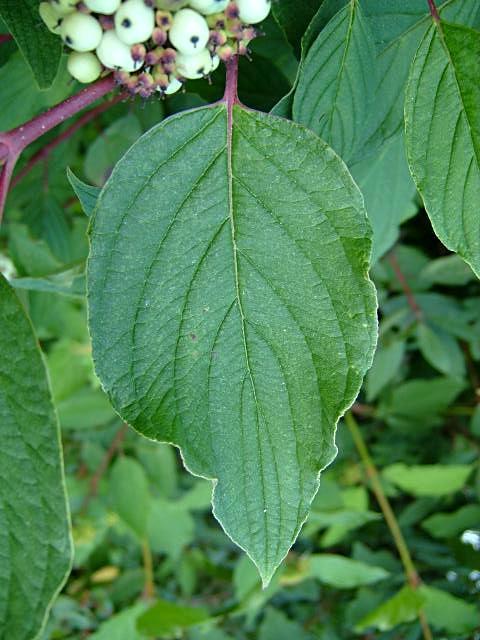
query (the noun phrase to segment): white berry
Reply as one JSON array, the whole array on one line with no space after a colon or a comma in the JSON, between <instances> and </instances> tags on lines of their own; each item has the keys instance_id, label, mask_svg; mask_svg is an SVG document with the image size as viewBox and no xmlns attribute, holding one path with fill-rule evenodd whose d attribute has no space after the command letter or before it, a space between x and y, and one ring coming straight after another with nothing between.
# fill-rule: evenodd
<instances>
[{"instance_id":1,"label":"white berry","mask_svg":"<svg viewBox=\"0 0 480 640\"><path fill-rule=\"evenodd\" d=\"M204 77L212 71L213 67L212 57L210 53L206 48L201 51L193 55L178 54L176 60L176 69L179 74L185 78L190 79L199 79Z\"/></svg>"},{"instance_id":2,"label":"white berry","mask_svg":"<svg viewBox=\"0 0 480 640\"><path fill-rule=\"evenodd\" d=\"M42 20L49 30L50 31L58 35L60 34L61 17L56 12L49 2L41 2L39 6L39 13Z\"/></svg>"},{"instance_id":3,"label":"white berry","mask_svg":"<svg viewBox=\"0 0 480 640\"><path fill-rule=\"evenodd\" d=\"M78 0L50 0L50 3L55 12L59 15L67 15L75 11Z\"/></svg>"},{"instance_id":4,"label":"white berry","mask_svg":"<svg viewBox=\"0 0 480 640\"><path fill-rule=\"evenodd\" d=\"M135 62L132 57L130 51L130 47L120 40L114 31L110 30L105 32L97 49L96 53L100 61L106 68L113 69L118 69L130 72L135 71L142 67L143 62Z\"/></svg>"},{"instance_id":5,"label":"white berry","mask_svg":"<svg viewBox=\"0 0 480 640\"><path fill-rule=\"evenodd\" d=\"M106 15L111 15L115 13L121 4L121 0L83 0L87 8L94 12L100 13Z\"/></svg>"},{"instance_id":6,"label":"white berry","mask_svg":"<svg viewBox=\"0 0 480 640\"><path fill-rule=\"evenodd\" d=\"M90 52L73 52L69 54L67 62L67 68L71 76L82 83L90 83L95 81L100 76L102 68L100 63L96 55Z\"/></svg>"},{"instance_id":7,"label":"white berry","mask_svg":"<svg viewBox=\"0 0 480 640\"><path fill-rule=\"evenodd\" d=\"M230 0L190 0L189 3L190 7L201 13L205 15L209 15L220 12L225 10Z\"/></svg>"},{"instance_id":8,"label":"white berry","mask_svg":"<svg viewBox=\"0 0 480 640\"><path fill-rule=\"evenodd\" d=\"M166 95L170 95L175 93L181 89L183 85L184 84L177 79L177 78L173 77L170 81L169 85L168 86L165 90L164 92Z\"/></svg>"},{"instance_id":9,"label":"white berry","mask_svg":"<svg viewBox=\"0 0 480 640\"><path fill-rule=\"evenodd\" d=\"M202 51L205 47L209 39L209 28L205 18L195 11L188 9L182 9L175 14L172 25L169 32L169 38L174 47L181 53L187 55L192 55Z\"/></svg>"},{"instance_id":10,"label":"white berry","mask_svg":"<svg viewBox=\"0 0 480 640\"><path fill-rule=\"evenodd\" d=\"M271 0L237 0L237 4L239 11L239 16L242 22L246 24L255 24L264 20L269 14L271 7Z\"/></svg>"},{"instance_id":11,"label":"white berry","mask_svg":"<svg viewBox=\"0 0 480 640\"><path fill-rule=\"evenodd\" d=\"M117 35L125 44L130 45L144 42L151 37L155 24L155 19L154 10L146 5L144 0L126 0L126 2L122 3L115 15L115 27Z\"/></svg>"},{"instance_id":12,"label":"white berry","mask_svg":"<svg viewBox=\"0 0 480 640\"><path fill-rule=\"evenodd\" d=\"M98 45L102 37L102 29L99 22L93 16L78 12L75 12L66 16L62 21L60 31L61 36L64 42L72 49L76 51L83 52L94 50Z\"/></svg>"}]
</instances>

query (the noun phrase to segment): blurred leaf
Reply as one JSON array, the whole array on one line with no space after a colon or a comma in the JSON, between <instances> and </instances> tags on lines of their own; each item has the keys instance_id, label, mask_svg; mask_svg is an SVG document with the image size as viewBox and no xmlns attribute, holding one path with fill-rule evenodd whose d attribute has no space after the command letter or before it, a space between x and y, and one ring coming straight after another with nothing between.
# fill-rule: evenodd
<instances>
[{"instance_id":1,"label":"blurred leaf","mask_svg":"<svg viewBox=\"0 0 480 640\"><path fill-rule=\"evenodd\" d=\"M480 524L480 505L469 504L451 513L437 513L431 516L422 522L422 528L429 532L433 537L442 539L457 536L467 529L471 529Z\"/></svg>"},{"instance_id":2,"label":"blurred leaf","mask_svg":"<svg viewBox=\"0 0 480 640\"><path fill-rule=\"evenodd\" d=\"M480 437L480 406L478 403L474 411L471 421L470 425L470 429L473 435Z\"/></svg>"},{"instance_id":3,"label":"blurred leaf","mask_svg":"<svg viewBox=\"0 0 480 640\"><path fill-rule=\"evenodd\" d=\"M104 425L117 417L106 395L101 389L86 388L80 390L69 396L63 399L58 403L57 408L62 429L71 430L75 430L92 429Z\"/></svg>"},{"instance_id":4,"label":"blurred leaf","mask_svg":"<svg viewBox=\"0 0 480 640\"><path fill-rule=\"evenodd\" d=\"M154 606L150 608L137 619L137 628L142 634L169 637L177 635L186 629L199 624L211 618L208 610L199 607L194 608L180 605L164 600L159 600Z\"/></svg>"},{"instance_id":5,"label":"blurred leaf","mask_svg":"<svg viewBox=\"0 0 480 640\"><path fill-rule=\"evenodd\" d=\"M471 268L457 255L453 254L445 257L438 258L429 262L422 271L421 275L422 279L428 281L430 285L436 284L450 286L463 286L476 279L476 277Z\"/></svg>"},{"instance_id":6,"label":"blurred leaf","mask_svg":"<svg viewBox=\"0 0 480 640\"><path fill-rule=\"evenodd\" d=\"M367 374L366 385L367 400L370 402L376 398L384 387L390 383L395 377L402 363L405 352L405 341L397 340L385 346L380 343L375 355L372 367Z\"/></svg>"},{"instance_id":7,"label":"blurred leaf","mask_svg":"<svg viewBox=\"0 0 480 640\"><path fill-rule=\"evenodd\" d=\"M91 352L88 344L82 344L64 339L55 343L49 351L47 355L47 361L50 377L53 395L57 404L88 383L93 377L93 365L91 357Z\"/></svg>"},{"instance_id":8,"label":"blurred leaf","mask_svg":"<svg viewBox=\"0 0 480 640\"><path fill-rule=\"evenodd\" d=\"M339 555L329 554L313 554L305 559L308 575L315 578L328 585L340 589L349 589L364 585L371 584L386 578L390 574L386 570L380 567L371 566Z\"/></svg>"},{"instance_id":9,"label":"blurred leaf","mask_svg":"<svg viewBox=\"0 0 480 640\"><path fill-rule=\"evenodd\" d=\"M20 224L11 224L9 229L10 237L10 242L9 246L11 255L16 266L19 272L31 276L43 276L61 271L63 267L62 263L53 253L45 240L34 238L30 230L26 225Z\"/></svg>"},{"instance_id":10,"label":"blurred leaf","mask_svg":"<svg viewBox=\"0 0 480 640\"><path fill-rule=\"evenodd\" d=\"M170 502L160 499L156 499L151 501L148 517L148 537L152 550L158 553L164 553L175 559L179 558L184 548L192 542L194 538L195 523L191 515L186 511L176 502Z\"/></svg>"},{"instance_id":11,"label":"blurred leaf","mask_svg":"<svg viewBox=\"0 0 480 640\"><path fill-rule=\"evenodd\" d=\"M304 0L300 3L296 0L278 0L272 4L272 11L275 18L285 34L288 40L298 55L300 54L301 39L310 22L321 4L323 0Z\"/></svg>"},{"instance_id":12,"label":"blurred leaf","mask_svg":"<svg viewBox=\"0 0 480 640\"><path fill-rule=\"evenodd\" d=\"M43 23L39 16L37 0L0 0L0 14L14 37L25 59L32 70L39 87L43 89L50 87L56 77L62 53L62 43L59 37L51 33Z\"/></svg>"},{"instance_id":13,"label":"blurred leaf","mask_svg":"<svg viewBox=\"0 0 480 640\"><path fill-rule=\"evenodd\" d=\"M176 453L174 448L167 444L149 441L141 439L137 446L136 452L139 459L156 491L164 498L172 498L176 492L178 479L178 475Z\"/></svg>"},{"instance_id":14,"label":"blurred leaf","mask_svg":"<svg viewBox=\"0 0 480 640\"><path fill-rule=\"evenodd\" d=\"M355 630L360 633L369 628L375 628L381 631L387 631L402 623L414 621L418 616L418 613L424 604L425 598L419 591L413 591L411 587L405 586L394 596L372 612L367 615L356 625Z\"/></svg>"},{"instance_id":15,"label":"blurred leaf","mask_svg":"<svg viewBox=\"0 0 480 640\"><path fill-rule=\"evenodd\" d=\"M18 640L30 640L38 635L45 622L50 607L70 571L72 554L69 517L66 500L59 427L51 397L47 375L39 347L30 322L15 293L0 275L0 418L2 434L0 449L0 501L1 507L0 548L0 574L2 578L0 637Z\"/></svg>"},{"instance_id":16,"label":"blurred leaf","mask_svg":"<svg viewBox=\"0 0 480 640\"><path fill-rule=\"evenodd\" d=\"M135 532L140 539L144 538L147 533L147 525L151 504L148 483L144 470L133 458L123 456L118 458L111 470L109 487L115 509L124 522Z\"/></svg>"},{"instance_id":17,"label":"blurred leaf","mask_svg":"<svg viewBox=\"0 0 480 640\"><path fill-rule=\"evenodd\" d=\"M282 612L269 607L266 611L266 613L259 630L258 640L311 640L312 636L305 631L298 623L290 619Z\"/></svg>"},{"instance_id":18,"label":"blurred leaf","mask_svg":"<svg viewBox=\"0 0 480 640\"><path fill-rule=\"evenodd\" d=\"M404 491L416 496L441 496L456 492L464 486L473 468L471 465L428 465L408 466L402 463L398 463L385 468L382 473L384 477Z\"/></svg>"},{"instance_id":19,"label":"blurred leaf","mask_svg":"<svg viewBox=\"0 0 480 640\"><path fill-rule=\"evenodd\" d=\"M417 329L418 341L419 348L426 361L439 371L447 375L462 378L465 374L465 363L463 353L456 339L443 330L426 323L420 323Z\"/></svg>"},{"instance_id":20,"label":"blurred leaf","mask_svg":"<svg viewBox=\"0 0 480 640\"><path fill-rule=\"evenodd\" d=\"M479 625L480 615L477 607L473 604L469 604L447 592L431 587L424 585L419 588L421 595L426 599L423 608L427 618L435 628L443 630L453 634L463 634L473 632Z\"/></svg>"},{"instance_id":21,"label":"blurred leaf","mask_svg":"<svg viewBox=\"0 0 480 640\"><path fill-rule=\"evenodd\" d=\"M83 210L87 217L91 216L96 205L97 200L101 190L101 187L90 185L80 180L68 166L67 168L67 177L75 193L79 200Z\"/></svg>"},{"instance_id":22,"label":"blurred leaf","mask_svg":"<svg viewBox=\"0 0 480 640\"><path fill-rule=\"evenodd\" d=\"M463 389L465 385L463 381L453 378L442 378L410 380L396 387L392 392L391 399L388 406L389 412L400 415L411 417L417 421L431 417L434 414L438 414L444 411L455 399Z\"/></svg>"},{"instance_id":23,"label":"blurred leaf","mask_svg":"<svg viewBox=\"0 0 480 640\"><path fill-rule=\"evenodd\" d=\"M144 636L136 630L136 622L139 616L146 610L147 606L145 603L138 603L114 615L108 620L100 625L99 629L93 634L88 636L89 640L143 640Z\"/></svg>"},{"instance_id":24,"label":"blurred leaf","mask_svg":"<svg viewBox=\"0 0 480 640\"><path fill-rule=\"evenodd\" d=\"M77 298L83 298L85 295L85 275L76 273L71 270L44 277L31 277L13 278L9 283L16 289L21 289L51 293Z\"/></svg>"},{"instance_id":25,"label":"blurred leaf","mask_svg":"<svg viewBox=\"0 0 480 640\"><path fill-rule=\"evenodd\" d=\"M199 480L194 484L193 488L178 499L178 505L184 509L193 510L203 510L210 508L212 499L212 487L211 482L204 480Z\"/></svg>"}]
</instances>

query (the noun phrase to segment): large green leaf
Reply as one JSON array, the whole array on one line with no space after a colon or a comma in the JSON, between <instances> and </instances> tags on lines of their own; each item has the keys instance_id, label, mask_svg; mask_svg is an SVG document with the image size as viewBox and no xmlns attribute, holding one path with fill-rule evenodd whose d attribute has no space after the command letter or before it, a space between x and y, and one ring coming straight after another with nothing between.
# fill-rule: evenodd
<instances>
[{"instance_id":1,"label":"large green leaf","mask_svg":"<svg viewBox=\"0 0 480 640\"><path fill-rule=\"evenodd\" d=\"M374 290L367 277L370 238L361 195L336 154L312 133L285 120L234 107L231 114L223 104L176 115L145 134L118 164L100 196L91 228L91 255L88 267L90 323L97 371L118 413L146 436L180 445L187 467L195 474L215 480L214 513L230 536L252 557L266 583L298 535L318 486L318 474L335 456L334 433L338 417L353 401L372 358L376 329Z\"/></svg>"},{"instance_id":2,"label":"large green leaf","mask_svg":"<svg viewBox=\"0 0 480 640\"><path fill-rule=\"evenodd\" d=\"M478 204L480 196L480 86L477 81L480 74L480 34L466 27L435 22L426 34L417 52L411 71L406 93L405 111L407 154L412 173L436 234L447 247L461 255L476 273L480 277L480 219L478 215Z\"/></svg>"},{"instance_id":3,"label":"large green leaf","mask_svg":"<svg viewBox=\"0 0 480 640\"><path fill-rule=\"evenodd\" d=\"M60 62L62 50L62 42L59 37L49 32L41 20L38 11L39 4L38 0L0 0L0 16L4 20L31 69L40 88L47 88L51 86L56 76Z\"/></svg>"},{"instance_id":4,"label":"large green leaf","mask_svg":"<svg viewBox=\"0 0 480 640\"><path fill-rule=\"evenodd\" d=\"M352 0L325 27L309 50L299 73L298 82L293 101L293 119L307 126L327 141L347 162L352 159L361 148L364 141L364 126L372 106L372 99L376 84L376 52L373 40L357 0Z\"/></svg>"},{"instance_id":5,"label":"large green leaf","mask_svg":"<svg viewBox=\"0 0 480 640\"><path fill-rule=\"evenodd\" d=\"M2 640L31 640L40 632L51 604L69 573L72 553L64 483L58 424L52 403L45 367L29 321L14 292L0 276L0 419L1 440L0 449L0 636Z\"/></svg>"}]
</instances>

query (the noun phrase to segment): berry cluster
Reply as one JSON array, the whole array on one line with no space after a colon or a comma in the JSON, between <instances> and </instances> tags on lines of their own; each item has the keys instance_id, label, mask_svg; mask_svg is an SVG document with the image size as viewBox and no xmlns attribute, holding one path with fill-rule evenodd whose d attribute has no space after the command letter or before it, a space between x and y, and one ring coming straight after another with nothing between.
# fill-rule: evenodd
<instances>
[{"instance_id":1,"label":"berry cluster","mask_svg":"<svg viewBox=\"0 0 480 640\"><path fill-rule=\"evenodd\" d=\"M78 82L89 83L94 81L106 70L114 70L116 81L132 94L147 98L155 92L171 94L179 90L186 80L206 77L217 68L221 60L226 61L234 55L245 55L250 41L257 35L254 25L265 19L270 11L271 0L50 0L39 4L40 17L52 32L59 35L71 51L68 57L68 71Z\"/></svg>"}]
</instances>

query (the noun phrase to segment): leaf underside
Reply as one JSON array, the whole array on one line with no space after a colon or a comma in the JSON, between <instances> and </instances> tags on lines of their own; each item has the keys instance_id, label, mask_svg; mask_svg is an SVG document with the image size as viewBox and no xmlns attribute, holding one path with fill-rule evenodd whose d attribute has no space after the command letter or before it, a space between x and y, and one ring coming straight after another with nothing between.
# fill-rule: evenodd
<instances>
[{"instance_id":1,"label":"leaf underside","mask_svg":"<svg viewBox=\"0 0 480 640\"><path fill-rule=\"evenodd\" d=\"M0 408L0 617L0 639L31 640L40 632L47 611L69 572L71 557L71 547L57 419L55 415L43 361L30 324L14 292L0 276Z\"/></svg>"},{"instance_id":2,"label":"leaf underside","mask_svg":"<svg viewBox=\"0 0 480 640\"><path fill-rule=\"evenodd\" d=\"M335 457L334 432L339 415L353 402L372 357L376 333L376 298L367 274L370 245L370 234L360 194L344 166L332 150L308 130L281 119L234 107L230 117L226 105L217 105L173 116L145 134L116 166L100 197L91 225L91 251L88 269L90 324L97 372L118 413L145 436L180 445L185 463L194 474L216 480L213 501L215 515L231 538L251 556L266 584L298 535L317 489L319 472Z\"/></svg>"},{"instance_id":3,"label":"leaf underside","mask_svg":"<svg viewBox=\"0 0 480 640\"><path fill-rule=\"evenodd\" d=\"M436 234L449 250L457 251L480 277L480 219L478 213L478 204L480 200L480 87L477 80L480 75L480 34L466 27L442 23L432 26L426 34L417 52L412 68L406 92L405 114L407 154L411 170Z\"/></svg>"}]
</instances>

